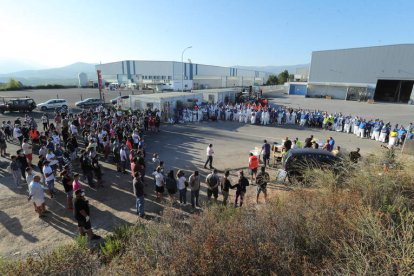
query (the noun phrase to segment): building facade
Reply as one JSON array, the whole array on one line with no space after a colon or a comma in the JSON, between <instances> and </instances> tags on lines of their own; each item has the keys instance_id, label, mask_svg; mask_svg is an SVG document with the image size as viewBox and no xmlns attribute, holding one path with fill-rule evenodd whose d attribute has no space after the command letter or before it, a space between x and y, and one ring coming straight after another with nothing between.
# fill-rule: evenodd
<instances>
[{"instance_id":1,"label":"building facade","mask_svg":"<svg viewBox=\"0 0 414 276\"><path fill-rule=\"evenodd\" d=\"M265 72L241 69L230 67L224 67L191 63L184 63L172 61L155 61L133 60L128 60L96 65L96 69L102 71L103 80L107 83L115 83L124 84L135 83L140 87L149 87L164 90L183 90L214 88L223 88L239 86L245 86L262 85L268 80L269 73Z\"/></svg>"},{"instance_id":2,"label":"building facade","mask_svg":"<svg viewBox=\"0 0 414 276\"><path fill-rule=\"evenodd\" d=\"M379 46L336 50L318 51L313 52L312 57L307 92L308 97L323 97L327 96L337 99L362 100L373 99L377 101L397 102L406 103L413 97L412 93L414 81L414 44L402 44L398 45Z\"/></svg>"}]
</instances>

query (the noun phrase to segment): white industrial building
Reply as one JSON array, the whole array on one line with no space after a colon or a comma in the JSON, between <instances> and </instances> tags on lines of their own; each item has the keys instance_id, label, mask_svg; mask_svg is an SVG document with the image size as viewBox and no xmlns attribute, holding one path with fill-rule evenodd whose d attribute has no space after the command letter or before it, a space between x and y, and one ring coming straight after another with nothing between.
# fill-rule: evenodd
<instances>
[{"instance_id":1,"label":"white industrial building","mask_svg":"<svg viewBox=\"0 0 414 276\"><path fill-rule=\"evenodd\" d=\"M158 90L167 90L174 91L198 89L219 88L262 85L268 80L269 73L260 71L248 70L229 67L224 67L191 63L184 63L172 61L155 61L133 60L128 60L96 65L96 69L101 71L105 83L115 83L127 85L131 83L136 83L139 88L148 87Z\"/></svg>"},{"instance_id":2,"label":"white industrial building","mask_svg":"<svg viewBox=\"0 0 414 276\"><path fill-rule=\"evenodd\" d=\"M376 101L399 102L403 103L412 102L414 95L413 91L414 77L414 44L401 44L397 45L380 46L322 51L316 51L312 53L312 57L307 92L307 97L324 97L328 96L335 99L362 100L374 99Z\"/></svg>"}]
</instances>

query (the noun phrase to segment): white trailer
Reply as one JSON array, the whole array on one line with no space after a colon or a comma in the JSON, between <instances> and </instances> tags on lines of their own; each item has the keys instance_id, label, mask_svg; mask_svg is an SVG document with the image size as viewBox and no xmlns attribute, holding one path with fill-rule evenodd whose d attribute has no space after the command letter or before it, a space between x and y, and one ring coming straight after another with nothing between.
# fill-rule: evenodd
<instances>
[{"instance_id":1,"label":"white trailer","mask_svg":"<svg viewBox=\"0 0 414 276\"><path fill-rule=\"evenodd\" d=\"M130 108L133 110L140 110L142 111L148 109L154 110L156 109L161 111L163 115L163 120L167 120L173 116L177 108L186 107L192 107L196 104L200 104L203 99L203 95L199 93L173 92L169 92L167 93L141 94L139 95L130 95Z\"/></svg>"},{"instance_id":2,"label":"white trailer","mask_svg":"<svg viewBox=\"0 0 414 276\"><path fill-rule=\"evenodd\" d=\"M226 89L211 89L197 90L193 90L194 93L199 93L203 95L203 101L205 102L214 103L226 103L230 102L234 103L236 95L239 91L237 89L233 88L228 88Z\"/></svg>"}]
</instances>

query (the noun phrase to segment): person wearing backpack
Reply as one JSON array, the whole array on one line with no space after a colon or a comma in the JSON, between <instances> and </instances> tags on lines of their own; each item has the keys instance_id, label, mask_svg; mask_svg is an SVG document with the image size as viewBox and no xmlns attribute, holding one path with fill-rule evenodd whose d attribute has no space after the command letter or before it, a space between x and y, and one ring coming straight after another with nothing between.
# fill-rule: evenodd
<instances>
[{"instance_id":1,"label":"person wearing backpack","mask_svg":"<svg viewBox=\"0 0 414 276\"><path fill-rule=\"evenodd\" d=\"M246 193L246 187L249 186L249 182L247 178L244 175L243 171L240 171L239 174L239 179L237 184L232 187L235 188L236 188L236 194L234 206L237 207L238 207L238 201L240 197L240 207L242 207L245 193Z\"/></svg>"},{"instance_id":2,"label":"person wearing backpack","mask_svg":"<svg viewBox=\"0 0 414 276\"><path fill-rule=\"evenodd\" d=\"M206 182L208 187L207 192L208 201L211 201L211 197L213 194L214 198L214 200L217 204L218 193L219 191L218 187L220 183L219 178L217 174L217 170L215 169L213 169L211 173L206 177Z\"/></svg>"},{"instance_id":3,"label":"person wearing backpack","mask_svg":"<svg viewBox=\"0 0 414 276\"><path fill-rule=\"evenodd\" d=\"M259 196L261 192L263 192L265 200L266 203L267 199L267 184L270 179L270 178L269 174L265 171L267 169L263 166L262 165L261 170L257 175L256 177L257 193L256 202L258 205L259 201Z\"/></svg>"}]
</instances>

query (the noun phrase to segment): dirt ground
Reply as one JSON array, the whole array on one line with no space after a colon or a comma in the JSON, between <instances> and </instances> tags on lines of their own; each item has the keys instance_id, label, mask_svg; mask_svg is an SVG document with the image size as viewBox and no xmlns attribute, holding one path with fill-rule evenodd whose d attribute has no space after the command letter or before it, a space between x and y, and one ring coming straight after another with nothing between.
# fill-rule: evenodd
<instances>
[{"instance_id":1,"label":"dirt ground","mask_svg":"<svg viewBox=\"0 0 414 276\"><path fill-rule=\"evenodd\" d=\"M267 127L247 125L231 122L205 122L198 124L163 126L160 133L150 133L145 137L148 161L153 153L158 152L166 165L166 171L170 169L184 169L187 175L198 168L203 179L210 171L203 169L206 146L210 143L214 143L215 153L214 166L220 170L230 169L232 174L232 183L235 183L237 171L243 168L247 174L246 169L249 151L255 147L260 147L266 138L270 143L282 140L285 136L294 137L299 137L302 141L312 133L322 137L333 135L338 145L351 149L359 145L363 154L379 149L379 144L370 140L357 138L351 135L312 129L299 129L295 127ZM33 209L32 203L27 201L27 185L22 190L14 187L12 177L6 170L9 160L0 157L0 256L9 259L23 258L29 255L41 254L61 244L72 241L77 234L77 226L72 213L65 209L66 196L63 192L63 187L60 182L56 183L56 187L59 191L54 199L47 198L46 202L49 212L46 218L39 219ZM169 201L158 202L155 197L153 189L154 185L151 177L146 176L146 212L149 218L144 220L137 217L135 209L135 198L132 193L132 183L130 175L121 174L116 172L114 164L102 162L103 168L104 188L92 189L84 185L91 208L91 219L93 228L96 233L105 237L118 225L125 224L132 224L138 222L148 223L159 218L165 208L172 208L176 211L188 215L200 213L202 209L193 212L190 204L183 206L176 204L172 205ZM256 186L250 186L247 191L246 202L255 206ZM286 190L286 185L270 185L269 192L273 197ZM203 184L200 197L201 204L206 203L206 189ZM8 152L14 154L18 148L14 145L9 144ZM270 169L271 179L275 179L276 169ZM262 197L258 208L265 206ZM234 200L234 189L231 193L230 202ZM75 171L79 171L78 164L74 162ZM152 170L152 166L148 165L147 173ZM191 194L187 192L188 202Z\"/></svg>"},{"instance_id":2,"label":"dirt ground","mask_svg":"<svg viewBox=\"0 0 414 276\"><path fill-rule=\"evenodd\" d=\"M7 171L8 160L3 157L0 161L0 252L2 257L6 259L13 259L24 258L30 255L35 256L64 243L71 242L78 233L77 226L72 214L65 206L66 195L60 182L55 183L59 194L53 199L47 197L46 204L49 211L45 219L39 219L33 208L32 203L27 200L27 185L22 189L15 189L11 175ZM145 220L138 217L135 211L135 199L132 192L132 183L130 175L117 173L114 164L102 162L104 175L104 188L93 189L84 184L86 195L91 207L91 219L94 231L105 238L118 224L149 223L160 216L165 208L172 208L176 211L187 215L200 213L202 209L193 211L189 203L190 193L187 193L187 205L183 206L176 204L172 205L167 199L159 203L155 197L151 177L146 176L146 198L145 207L148 218ZM250 186L245 200L246 204L255 204L255 186ZM204 183L200 196L201 204L207 204L206 189ZM277 190L286 188L282 185L278 187L274 186L269 187L269 194L274 195ZM185 168L187 165L179 162L170 168ZM9 145L8 152L14 153L17 149L17 145ZM237 180L237 171L232 171L232 184ZM73 163L75 171L80 171L77 160ZM210 171L202 169L200 172L204 178ZM235 191L232 191L229 201L233 203ZM273 178L277 170L273 169L269 171ZM151 133L146 139L151 140ZM264 204L263 195L260 201ZM37 159L32 163L36 164Z\"/></svg>"}]
</instances>

